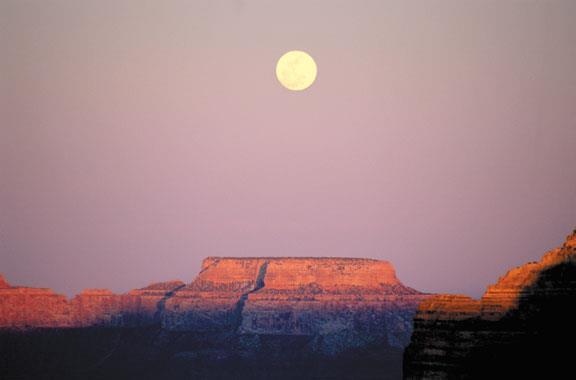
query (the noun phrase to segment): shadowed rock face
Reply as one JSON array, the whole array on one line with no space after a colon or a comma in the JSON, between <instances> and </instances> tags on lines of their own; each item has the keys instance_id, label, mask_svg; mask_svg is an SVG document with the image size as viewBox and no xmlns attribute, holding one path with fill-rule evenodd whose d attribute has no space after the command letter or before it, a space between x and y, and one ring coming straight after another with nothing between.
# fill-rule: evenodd
<instances>
[{"instance_id":1,"label":"shadowed rock face","mask_svg":"<svg viewBox=\"0 0 576 380\"><path fill-rule=\"evenodd\" d=\"M11 287L0 280L0 324L5 340L12 340L19 348L11 353L15 360L0 363L0 367L18 374L19 368L33 369L42 363L66 363L25 344L36 341L61 346L64 354L72 352L83 358L49 369L69 372L69 377L82 372L84 363L91 363L108 378L131 372L122 363L128 360L155 365L143 374L181 378L196 376L208 378L228 378L226 371L247 373L246 378L295 377L310 378L328 375L336 378L349 372L360 378L400 378L402 348L408 343L412 328L412 319L418 304L426 295L405 286L396 278L393 266L386 261L340 258L229 258L210 257L204 260L201 271L193 282L187 284L177 281L156 284L120 295L101 289L86 290L70 300L47 289ZM101 353L106 359L98 365ZM0 345L0 357L4 347Z\"/></svg>"},{"instance_id":2,"label":"shadowed rock face","mask_svg":"<svg viewBox=\"0 0 576 380\"><path fill-rule=\"evenodd\" d=\"M571 373L572 351L566 348L574 343L576 336L573 326L576 316L573 306L576 302L576 230L562 246L546 253L540 261L526 264L510 271L495 284L489 287L480 301L465 296L451 295L437 295L422 302L414 321L414 333L404 356L404 378L409 379L490 378L499 377L521 378L538 376L542 378L566 378L566 374Z\"/></svg>"},{"instance_id":3,"label":"shadowed rock face","mask_svg":"<svg viewBox=\"0 0 576 380\"><path fill-rule=\"evenodd\" d=\"M149 325L155 322L155 318L159 320L159 316L155 315L160 300L170 291L183 284L179 282L167 282L169 283L154 284L146 288L129 292L121 295L117 295L106 289L88 289L68 301L65 296L54 293L51 289L20 287L0 287L0 329L16 329L23 330L37 328L71 328L97 326L118 327L133 327Z\"/></svg>"},{"instance_id":4,"label":"shadowed rock face","mask_svg":"<svg viewBox=\"0 0 576 380\"><path fill-rule=\"evenodd\" d=\"M163 326L170 330L182 330L209 331L217 329L229 329L240 334L293 335L319 335L330 336L345 332L348 339L353 339L348 334L357 333L359 339L385 340L394 347L403 347L408 343L413 312L424 295L402 285L396 277L392 265L383 261L357 259L279 258L209 258L204 261L201 273L190 285L178 291L167 303ZM333 350L337 347L333 345L322 349Z\"/></svg>"}]
</instances>

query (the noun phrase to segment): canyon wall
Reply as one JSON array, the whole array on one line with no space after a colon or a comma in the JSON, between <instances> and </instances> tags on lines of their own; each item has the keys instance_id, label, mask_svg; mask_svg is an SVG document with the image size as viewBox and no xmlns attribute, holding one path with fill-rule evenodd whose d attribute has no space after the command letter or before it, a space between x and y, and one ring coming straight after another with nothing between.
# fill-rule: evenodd
<instances>
[{"instance_id":1,"label":"canyon wall","mask_svg":"<svg viewBox=\"0 0 576 380\"><path fill-rule=\"evenodd\" d=\"M0 277L0 330L7 333L7 338L21 344L24 336L51 341L68 335L89 334L87 341L99 340L90 346L128 344L123 359L137 357L131 342L138 341L138 349L152 350L146 353L175 378L180 374L203 376L218 373L223 379L222 368L240 368L245 371L267 368L267 376L275 371L290 377L304 375L291 372L297 368L307 369L319 376L335 371L355 371L360 378L396 378L400 376L402 351L412 333L412 320L418 305L427 295L405 286L397 279L392 265L386 261L345 258L291 258L257 257L249 258L209 257L204 260L199 275L189 284L176 281L155 284L123 294L115 294L105 289L87 289L70 300L50 290L11 286ZM26 358L31 349L28 345L16 359L26 361L32 367L37 366ZM125 342L117 342L116 335L133 337ZM59 344L67 345L72 341L82 342L81 338L70 338ZM64 332L56 338L49 334L56 330ZM6 362L5 366L15 371L14 365ZM121 350L115 347L113 351L120 355ZM85 349L78 345L72 351ZM45 353L38 353L46 362ZM99 338L111 335L110 340ZM95 338L90 331L98 331ZM114 355L107 362L114 363ZM323 367L319 363L332 362Z\"/></svg>"},{"instance_id":2,"label":"canyon wall","mask_svg":"<svg viewBox=\"0 0 576 380\"><path fill-rule=\"evenodd\" d=\"M159 321L161 317L157 314L160 303L167 294L184 283L176 281L151 285L146 288L131 291L125 294L117 295L106 289L86 289L69 301L64 295L56 294L52 289L11 286L4 280L4 286L0 286L0 329L16 329L23 330L39 328L72 328L96 326L121 327L133 327L152 324Z\"/></svg>"},{"instance_id":3,"label":"canyon wall","mask_svg":"<svg viewBox=\"0 0 576 380\"><path fill-rule=\"evenodd\" d=\"M437 295L422 302L414 320L414 333L404 355L404 379L494 378L507 377L518 378L539 376L543 378L564 378L571 370L571 347L576 337L573 326L576 316L574 309L576 302L576 230L563 245L545 254L539 262L532 262L513 269L488 288L480 300L458 295Z\"/></svg>"}]
</instances>

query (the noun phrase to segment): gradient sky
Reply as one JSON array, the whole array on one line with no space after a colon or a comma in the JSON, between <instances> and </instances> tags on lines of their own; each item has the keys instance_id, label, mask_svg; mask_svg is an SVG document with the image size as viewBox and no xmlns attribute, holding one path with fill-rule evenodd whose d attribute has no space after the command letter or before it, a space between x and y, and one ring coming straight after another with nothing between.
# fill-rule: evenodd
<instances>
[{"instance_id":1,"label":"gradient sky","mask_svg":"<svg viewBox=\"0 0 576 380\"><path fill-rule=\"evenodd\" d=\"M464 293L477 296L509 268L537 258L562 241L576 223L576 1L562 1L309 1L88 1L0 0L0 270L12 284L51 287L68 295L88 287L108 287L118 292L169 279L193 280L205 256L347 256L391 260L404 283L423 291ZM286 50L306 50L317 60L318 80L305 92L291 92L279 85L274 74L275 62Z\"/></svg>"}]
</instances>

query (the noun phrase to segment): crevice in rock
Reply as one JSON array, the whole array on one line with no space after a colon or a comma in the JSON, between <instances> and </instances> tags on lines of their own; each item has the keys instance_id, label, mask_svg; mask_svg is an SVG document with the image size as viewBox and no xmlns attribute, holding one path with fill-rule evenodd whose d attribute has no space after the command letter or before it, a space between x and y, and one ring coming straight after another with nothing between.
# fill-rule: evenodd
<instances>
[{"instance_id":1,"label":"crevice in rock","mask_svg":"<svg viewBox=\"0 0 576 380\"><path fill-rule=\"evenodd\" d=\"M217 265L220 261L220 259L214 259L210 264L203 268L202 268L198 274L200 274L206 271L210 268Z\"/></svg>"},{"instance_id":2,"label":"crevice in rock","mask_svg":"<svg viewBox=\"0 0 576 380\"><path fill-rule=\"evenodd\" d=\"M153 320L159 322L161 321L162 315L164 312L166 303L170 298L174 296L177 291L185 287L186 285L187 284L182 284L165 293L165 294L162 298L158 303L156 312L155 312Z\"/></svg>"},{"instance_id":3,"label":"crevice in rock","mask_svg":"<svg viewBox=\"0 0 576 380\"><path fill-rule=\"evenodd\" d=\"M237 302L232 316L233 320L233 331L238 332L242 324L242 315L245 304L248 298L249 294L253 293L263 288L265 285L264 279L266 274L267 268L269 261L265 261L259 268L255 284L253 289L242 294Z\"/></svg>"},{"instance_id":4,"label":"crevice in rock","mask_svg":"<svg viewBox=\"0 0 576 380\"><path fill-rule=\"evenodd\" d=\"M270 261L265 261L260 267L258 273L254 289L247 293L251 293L256 291L264 287L265 285L264 280L269 262Z\"/></svg>"}]
</instances>

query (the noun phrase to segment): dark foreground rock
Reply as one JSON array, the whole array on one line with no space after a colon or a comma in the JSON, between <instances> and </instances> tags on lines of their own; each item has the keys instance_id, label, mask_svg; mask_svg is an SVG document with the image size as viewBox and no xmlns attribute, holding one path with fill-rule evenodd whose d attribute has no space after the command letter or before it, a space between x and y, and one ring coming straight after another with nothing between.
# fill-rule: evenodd
<instances>
[{"instance_id":1,"label":"dark foreground rock","mask_svg":"<svg viewBox=\"0 0 576 380\"><path fill-rule=\"evenodd\" d=\"M562 246L547 253L540 261L526 264L510 271L495 284L489 287L480 301L465 296L449 295L434 296L422 302L415 318L413 335L404 355L404 379L477 379L500 378L521 379L526 378L561 379L573 377L573 347L576 337L574 326L576 318L576 230Z\"/></svg>"}]
</instances>

